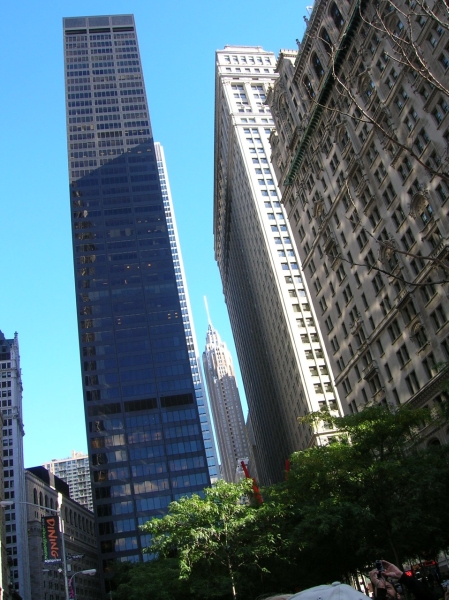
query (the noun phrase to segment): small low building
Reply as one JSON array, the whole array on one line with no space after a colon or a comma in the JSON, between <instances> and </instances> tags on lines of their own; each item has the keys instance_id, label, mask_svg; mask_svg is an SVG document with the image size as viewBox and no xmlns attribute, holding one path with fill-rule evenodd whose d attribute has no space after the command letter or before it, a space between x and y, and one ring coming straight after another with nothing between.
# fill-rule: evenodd
<instances>
[{"instance_id":1,"label":"small low building","mask_svg":"<svg viewBox=\"0 0 449 600\"><path fill-rule=\"evenodd\" d=\"M75 584L77 600L100 600L102 596L99 574L93 576L85 575L78 572L90 569L99 569L99 562L94 519L94 514L86 508L70 498L68 484L43 467L39 466L25 470L28 515L28 540L30 560L31 600L65 600L65 589L63 563L44 564L42 537L42 517L52 514L51 510L60 510L67 562L67 572L69 580L76 572Z\"/></svg>"}]
</instances>

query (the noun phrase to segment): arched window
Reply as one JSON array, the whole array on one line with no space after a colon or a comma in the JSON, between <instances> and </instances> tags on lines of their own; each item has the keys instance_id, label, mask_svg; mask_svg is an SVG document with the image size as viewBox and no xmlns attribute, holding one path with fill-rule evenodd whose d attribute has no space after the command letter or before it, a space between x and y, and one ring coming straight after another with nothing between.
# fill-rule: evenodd
<instances>
[{"instance_id":1,"label":"arched window","mask_svg":"<svg viewBox=\"0 0 449 600\"><path fill-rule=\"evenodd\" d=\"M42 506L43 506L43 496L42 492L39 492L39 505Z\"/></svg>"},{"instance_id":2,"label":"arched window","mask_svg":"<svg viewBox=\"0 0 449 600\"><path fill-rule=\"evenodd\" d=\"M312 58L311 60L313 68L319 80L320 79L321 79L324 74L324 70L321 62L319 58L316 53L312 53Z\"/></svg>"},{"instance_id":3,"label":"arched window","mask_svg":"<svg viewBox=\"0 0 449 600\"><path fill-rule=\"evenodd\" d=\"M332 2L330 9L330 15L332 18L336 27L339 31L343 26L344 24L344 20L342 15L340 11L335 2Z\"/></svg>"},{"instance_id":4,"label":"arched window","mask_svg":"<svg viewBox=\"0 0 449 600\"><path fill-rule=\"evenodd\" d=\"M49 506L48 501L48 497L49 496L45 495L45 507L48 507Z\"/></svg>"},{"instance_id":5,"label":"arched window","mask_svg":"<svg viewBox=\"0 0 449 600\"><path fill-rule=\"evenodd\" d=\"M70 523L72 526L73 522L73 514L71 509L70 511Z\"/></svg>"},{"instance_id":6,"label":"arched window","mask_svg":"<svg viewBox=\"0 0 449 600\"><path fill-rule=\"evenodd\" d=\"M323 27L320 32L320 37L322 41L325 51L330 55L332 51L332 42L330 37L326 29Z\"/></svg>"},{"instance_id":7,"label":"arched window","mask_svg":"<svg viewBox=\"0 0 449 600\"><path fill-rule=\"evenodd\" d=\"M33 490L33 498L34 504L38 505L38 495L37 490L35 487Z\"/></svg>"},{"instance_id":8,"label":"arched window","mask_svg":"<svg viewBox=\"0 0 449 600\"><path fill-rule=\"evenodd\" d=\"M310 98L314 98L315 97L315 93L311 82L308 76L305 76L303 80L304 85L308 94Z\"/></svg>"},{"instance_id":9,"label":"arched window","mask_svg":"<svg viewBox=\"0 0 449 600\"><path fill-rule=\"evenodd\" d=\"M53 497L52 499L50 496L50 508L53 509L54 507Z\"/></svg>"}]
</instances>

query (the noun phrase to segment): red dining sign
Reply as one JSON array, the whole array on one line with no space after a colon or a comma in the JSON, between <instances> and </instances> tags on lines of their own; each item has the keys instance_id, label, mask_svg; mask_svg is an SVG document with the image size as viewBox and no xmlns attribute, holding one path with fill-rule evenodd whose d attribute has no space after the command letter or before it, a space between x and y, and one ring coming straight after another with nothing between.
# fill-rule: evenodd
<instances>
[{"instance_id":1,"label":"red dining sign","mask_svg":"<svg viewBox=\"0 0 449 600\"><path fill-rule=\"evenodd\" d=\"M54 563L62 561L62 550L61 535L59 529L59 518L52 516L42 517L42 537L44 561L46 563Z\"/></svg>"}]
</instances>

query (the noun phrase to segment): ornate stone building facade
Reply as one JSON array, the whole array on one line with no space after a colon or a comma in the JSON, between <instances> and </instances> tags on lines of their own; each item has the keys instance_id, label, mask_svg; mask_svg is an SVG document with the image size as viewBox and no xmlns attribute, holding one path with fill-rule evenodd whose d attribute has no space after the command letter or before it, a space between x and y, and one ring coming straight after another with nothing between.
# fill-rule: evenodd
<instances>
[{"instance_id":1,"label":"ornate stone building facade","mask_svg":"<svg viewBox=\"0 0 449 600\"><path fill-rule=\"evenodd\" d=\"M441 382L445 375L436 365L449 360L449 304L448 215L449 185L448 166L449 102L447 91L449 59L448 11L444 4L403 1L373 3L317 0L298 51L281 50L276 67L279 76L267 97L277 129L271 134L272 160L309 287L313 292L313 304L324 327L326 347L336 376L335 382L347 412L354 412L371 402L432 408L442 400ZM425 433L430 444L443 441L446 432L430 428Z\"/></svg>"},{"instance_id":2,"label":"ornate stone building facade","mask_svg":"<svg viewBox=\"0 0 449 600\"><path fill-rule=\"evenodd\" d=\"M28 526L28 544L30 556L31 600L66 600L63 570L60 563L46 565L43 561L42 528L42 517L54 513L46 511L46 507L55 510L60 509L64 530L65 549L67 558L68 579L78 572L75 582L76 588L76 599L81 600L99 600L102 596L99 569L99 556L95 527L94 514L84 506L71 499L68 484L43 467L28 468L25 473L27 500ZM79 573L87 569L97 569L97 574L93 577Z\"/></svg>"},{"instance_id":3,"label":"ornate stone building facade","mask_svg":"<svg viewBox=\"0 0 449 600\"><path fill-rule=\"evenodd\" d=\"M8 582L6 583L2 574L4 592L9 594L12 599L18 594L25 600L30 600L29 553L28 555L26 508L24 503L26 499L24 469L23 440L25 434L23 421L22 402L22 395L23 389L18 334L14 333L14 338L7 339L0 330L1 409L3 422L2 437L3 453L2 457L3 465L3 496L5 503L11 503L2 508L5 527L5 536L8 571ZM4 556L4 549L2 548L2 564Z\"/></svg>"}]
</instances>

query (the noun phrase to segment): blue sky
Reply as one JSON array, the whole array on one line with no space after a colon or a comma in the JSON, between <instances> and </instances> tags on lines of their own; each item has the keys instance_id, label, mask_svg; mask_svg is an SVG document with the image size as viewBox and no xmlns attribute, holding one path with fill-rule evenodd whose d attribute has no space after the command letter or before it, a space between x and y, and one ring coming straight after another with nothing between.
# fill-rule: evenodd
<instances>
[{"instance_id":1,"label":"blue sky","mask_svg":"<svg viewBox=\"0 0 449 600\"><path fill-rule=\"evenodd\" d=\"M3 29L0 41L0 58L2 69L0 171L0 233L1 245L0 328L8 338L19 332L23 385L25 467L30 467L51 459L69 456L72 449L86 451L86 445L77 336L71 245L65 125L63 74L62 22L63 16L75 16L131 13L135 15L154 136L164 146L199 347L203 348L208 325L202 297L207 296L212 320L237 361L217 266L214 260L212 227L213 177L214 52L227 44L258 45L277 54L280 48L295 48L295 39L303 36L307 2L295 0L274 1L230 0L226 2L174 0L170 2L113 0L39 1L7 2L2 8Z\"/></svg>"}]
</instances>

